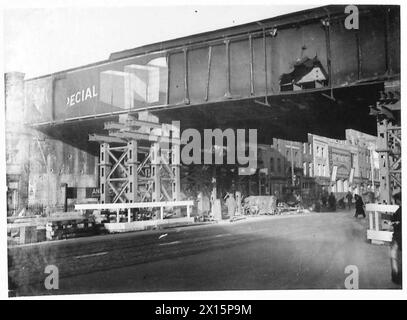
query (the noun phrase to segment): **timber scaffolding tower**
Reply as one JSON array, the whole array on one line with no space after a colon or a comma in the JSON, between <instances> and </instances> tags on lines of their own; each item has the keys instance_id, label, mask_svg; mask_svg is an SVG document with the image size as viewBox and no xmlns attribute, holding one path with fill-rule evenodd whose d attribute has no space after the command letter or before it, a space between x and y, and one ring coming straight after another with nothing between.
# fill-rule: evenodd
<instances>
[{"instance_id":1,"label":"timber scaffolding tower","mask_svg":"<svg viewBox=\"0 0 407 320\"><path fill-rule=\"evenodd\" d=\"M384 91L381 92L380 98L376 104L376 106L372 106L370 114L377 116L377 134L378 138L377 147L377 151L379 155L380 192L379 201L383 203L392 204L392 196L396 193L401 192L402 181L401 176L401 111L400 88L400 80L397 81L390 81L385 83Z\"/></svg>"},{"instance_id":2,"label":"timber scaffolding tower","mask_svg":"<svg viewBox=\"0 0 407 320\"><path fill-rule=\"evenodd\" d=\"M138 117L130 115L120 115L118 122L107 122L103 125L108 135L93 134L89 135L89 140L100 143L99 183L100 187L100 200L101 204L111 203L155 202L166 201L178 201L180 197L180 129L178 125L170 124L160 124L157 117L148 114L140 113Z\"/></svg>"}]
</instances>

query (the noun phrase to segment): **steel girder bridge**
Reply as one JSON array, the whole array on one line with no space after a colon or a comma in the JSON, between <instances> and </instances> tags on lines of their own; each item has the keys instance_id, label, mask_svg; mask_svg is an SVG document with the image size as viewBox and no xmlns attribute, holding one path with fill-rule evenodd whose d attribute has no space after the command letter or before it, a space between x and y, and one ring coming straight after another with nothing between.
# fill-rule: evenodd
<instances>
[{"instance_id":1,"label":"steel girder bridge","mask_svg":"<svg viewBox=\"0 0 407 320\"><path fill-rule=\"evenodd\" d=\"M125 114L130 120L140 120L139 115L145 111L160 122L170 124L174 119L181 122L180 130L191 127L200 130L207 128L257 128L259 142L267 143L274 137L304 141L308 132L342 139L346 128L352 128L374 135L379 131L383 187L383 195L399 182L401 171L399 157L400 130L400 122L392 118L393 124L381 116L371 117L371 107L390 108L396 113L400 111L399 95L393 93L391 99L383 97L391 86L396 93L400 85L400 14L398 6L358 6L359 27L355 29L347 29L345 6L326 6L234 27L163 42L111 54L108 60L25 81L25 122L45 134L74 146L114 160L112 169L122 168L122 155L113 156L109 142L115 141L128 152L136 144L141 152L152 145L144 146L137 141L144 140L142 126L131 127L119 120ZM130 168L134 158L125 156L129 164L122 169L126 172L126 188L112 188L116 191L110 201L129 200L130 188ZM155 195L150 192L150 198L161 199L156 180ZM102 182L107 173L112 185L113 173L105 171L105 176L99 175ZM93 135L91 140L100 142L100 147L88 140L89 134ZM177 198L167 192L166 198ZM173 166L179 165L175 159ZM101 166L107 168L101 160Z\"/></svg>"}]
</instances>

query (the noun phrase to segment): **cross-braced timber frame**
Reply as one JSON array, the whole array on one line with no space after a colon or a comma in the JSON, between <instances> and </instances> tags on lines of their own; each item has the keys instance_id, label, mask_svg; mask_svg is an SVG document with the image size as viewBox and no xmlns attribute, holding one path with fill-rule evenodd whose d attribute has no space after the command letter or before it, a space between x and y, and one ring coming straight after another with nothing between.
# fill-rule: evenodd
<instances>
[{"instance_id":1,"label":"cross-braced timber frame","mask_svg":"<svg viewBox=\"0 0 407 320\"><path fill-rule=\"evenodd\" d=\"M391 203L392 194L397 191L401 191L401 127L392 125L386 118L378 123L378 149L380 165L380 196L381 200L389 204Z\"/></svg>"},{"instance_id":2,"label":"cross-braced timber frame","mask_svg":"<svg viewBox=\"0 0 407 320\"><path fill-rule=\"evenodd\" d=\"M126 115L120 117L118 122L106 122L104 126L109 135L91 134L88 140L100 143L100 203L110 203L178 201L180 193L180 131L179 126L164 124L136 119L134 116Z\"/></svg>"},{"instance_id":3,"label":"cross-braced timber frame","mask_svg":"<svg viewBox=\"0 0 407 320\"><path fill-rule=\"evenodd\" d=\"M379 155L380 181L380 201L388 204L392 203L392 195L397 192L401 191L401 127L399 121L395 115L401 109L400 100L400 81L395 82L391 82L385 85L385 90L381 93L381 97L371 114L376 114L378 121L378 138L377 151Z\"/></svg>"}]
</instances>

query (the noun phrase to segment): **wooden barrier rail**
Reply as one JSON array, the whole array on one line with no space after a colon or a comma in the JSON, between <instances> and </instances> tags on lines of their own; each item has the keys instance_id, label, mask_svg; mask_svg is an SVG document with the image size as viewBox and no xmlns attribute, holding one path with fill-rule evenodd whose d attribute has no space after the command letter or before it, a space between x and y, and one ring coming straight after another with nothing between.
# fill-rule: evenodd
<instances>
[{"instance_id":1,"label":"wooden barrier rail","mask_svg":"<svg viewBox=\"0 0 407 320\"><path fill-rule=\"evenodd\" d=\"M369 228L367 231L367 239L371 240L373 244L381 244L385 242L389 242L393 240L392 239L393 232L384 230L381 230L381 215L385 213L392 214L396 212L399 207L398 205L390 205L370 203L366 205L366 211L369 216Z\"/></svg>"},{"instance_id":2,"label":"wooden barrier rail","mask_svg":"<svg viewBox=\"0 0 407 320\"><path fill-rule=\"evenodd\" d=\"M122 203L115 203L93 204L75 204L75 210L81 210L79 211L88 210L111 210L116 211L117 215L116 221L119 222L119 214L120 210L127 210L128 218L129 223L131 219L130 209L137 208L160 208L160 217L162 221L164 218L164 207L187 207L187 217L190 218L191 211L191 207L194 205L194 201L190 200L185 201L172 201L150 202L144 202Z\"/></svg>"}]
</instances>

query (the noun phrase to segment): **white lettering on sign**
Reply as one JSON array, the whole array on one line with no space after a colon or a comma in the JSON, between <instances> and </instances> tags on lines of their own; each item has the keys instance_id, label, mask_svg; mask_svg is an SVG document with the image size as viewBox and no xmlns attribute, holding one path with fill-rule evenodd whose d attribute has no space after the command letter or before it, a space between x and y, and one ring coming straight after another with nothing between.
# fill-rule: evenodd
<instances>
[{"instance_id":1,"label":"white lettering on sign","mask_svg":"<svg viewBox=\"0 0 407 320\"><path fill-rule=\"evenodd\" d=\"M69 107L73 106L76 104L83 102L87 100L98 96L95 85L92 86L85 89L78 91L75 93L66 98L67 99L66 104Z\"/></svg>"}]
</instances>

